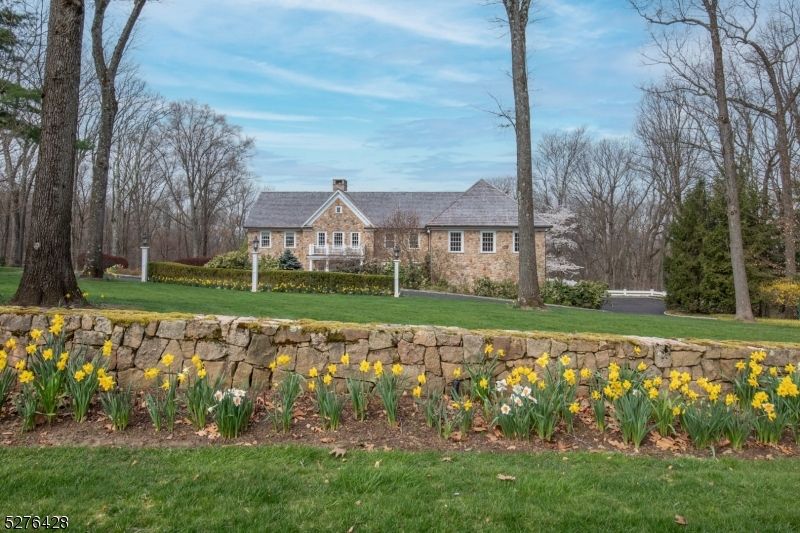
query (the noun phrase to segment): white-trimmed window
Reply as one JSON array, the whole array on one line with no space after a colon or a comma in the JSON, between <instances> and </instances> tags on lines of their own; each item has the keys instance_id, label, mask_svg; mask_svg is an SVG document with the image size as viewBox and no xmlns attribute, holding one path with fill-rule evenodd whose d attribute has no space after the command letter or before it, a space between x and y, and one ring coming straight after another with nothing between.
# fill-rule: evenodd
<instances>
[{"instance_id":1,"label":"white-trimmed window","mask_svg":"<svg viewBox=\"0 0 800 533\"><path fill-rule=\"evenodd\" d=\"M481 253L495 253L495 249L496 233L492 231L487 232L481 232Z\"/></svg>"},{"instance_id":2,"label":"white-trimmed window","mask_svg":"<svg viewBox=\"0 0 800 533\"><path fill-rule=\"evenodd\" d=\"M271 246L271 232L269 231L261 231L260 236L260 248L270 248Z\"/></svg>"},{"instance_id":3,"label":"white-trimmed window","mask_svg":"<svg viewBox=\"0 0 800 533\"><path fill-rule=\"evenodd\" d=\"M335 206L335 213L337 214L341 214L343 212L342 207L343 206Z\"/></svg>"},{"instance_id":4,"label":"white-trimmed window","mask_svg":"<svg viewBox=\"0 0 800 533\"><path fill-rule=\"evenodd\" d=\"M449 234L449 251L452 253L463 253L463 232L459 231L450 231Z\"/></svg>"},{"instance_id":5,"label":"white-trimmed window","mask_svg":"<svg viewBox=\"0 0 800 533\"><path fill-rule=\"evenodd\" d=\"M513 252L518 253L519 253L519 232L514 230L513 235Z\"/></svg>"},{"instance_id":6,"label":"white-trimmed window","mask_svg":"<svg viewBox=\"0 0 800 533\"><path fill-rule=\"evenodd\" d=\"M323 247L327 245L326 233L324 232L317 232L317 246Z\"/></svg>"},{"instance_id":7,"label":"white-trimmed window","mask_svg":"<svg viewBox=\"0 0 800 533\"><path fill-rule=\"evenodd\" d=\"M356 248L360 247L360 233L358 232L351 232L350 235L350 245L352 248Z\"/></svg>"},{"instance_id":8,"label":"white-trimmed window","mask_svg":"<svg viewBox=\"0 0 800 533\"><path fill-rule=\"evenodd\" d=\"M386 248L393 249L395 246L395 233L385 233L384 236L384 247Z\"/></svg>"},{"instance_id":9,"label":"white-trimmed window","mask_svg":"<svg viewBox=\"0 0 800 533\"><path fill-rule=\"evenodd\" d=\"M344 232L333 232L332 236L333 246L335 248L343 248L344 246Z\"/></svg>"},{"instance_id":10,"label":"white-trimmed window","mask_svg":"<svg viewBox=\"0 0 800 533\"><path fill-rule=\"evenodd\" d=\"M419 249L420 247L420 242L419 233L417 232L413 232L409 234L408 239L408 243L409 249Z\"/></svg>"},{"instance_id":11,"label":"white-trimmed window","mask_svg":"<svg viewBox=\"0 0 800 533\"><path fill-rule=\"evenodd\" d=\"M296 236L295 232L291 232L287 231L288 232L284 232L284 248L295 248L296 244Z\"/></svg>"}]
</instances>

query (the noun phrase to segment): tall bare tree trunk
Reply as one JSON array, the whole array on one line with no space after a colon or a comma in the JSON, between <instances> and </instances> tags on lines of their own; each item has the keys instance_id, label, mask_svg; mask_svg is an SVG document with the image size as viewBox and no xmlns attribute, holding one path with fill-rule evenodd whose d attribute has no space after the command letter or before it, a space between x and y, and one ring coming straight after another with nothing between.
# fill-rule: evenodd
<instances>
[{"instance_id":1,"label":"tall bare tree trunk","mask_svg":"<svg viewBox=\"0 0 800 533\"><path fill-rule=\"evenodd\" d=\"M52 0L50 5L42 111L42 119L37 179L33 195L31 229L26 250L25 265L21 281L12 303L18 305L56 305L62 299L68 302L82 301L71 260L71 216L78 117L81 53L85 8L83 0Z\"/></svg>"},{"instance_id":2,"label":"tall bare tree trunk","mask_svg":"<svg viewBox=\"0 0 800 533\"><path fill-rule=\"evenodd\" d=\"M102 278L104 274L102 257L104 233L106 198L108 185L109 164L114 125L118 110L115 81L120 62L135 24L147 0L136 0L126 24L119 37L110 61L106 65L103 38L104 15L111 0L95 0L95 12L91 30L93 58L101 90L101 109L97 148L93 167L92 186L90 199L88 248L86 258L85 273L95 278Z\"/></svg>"},{"instance_id":3,"label":"tall bare tree trunk","mask_svg":"<svg viewBox=\"0 0 800 533\"><path fill-rule=\"evenodd\" d=\"M747 322L756 322L753 315L746 270L742 234L739 195L739 178L735 162L734 136L730 118L724 68L724 60L718 21L719 11L718 0L702 0L709 19L708 31L710 35L713 58L713 69L718 115L717 119L721 140L726 189L727 209L730 243L730 250L736 305L736 319Z\"/></svg>"},{"instance_id":4,"label":"tall bare tree trunk","mask_svg":"<svg viewBox=\"0 0 800 533\"><path fill-rule=\"evenodd\" d=\"M536 254L532 170L531 136L530 129L530 108L527 78L526 53L526 31L530 4L530 0L502 0L507 11L512 55L512 71L515 105L515 125L517 152L517 177L519 232L519 284L518 301L520 308L546 310L539 290Z\"/></svg>"}]
</instances>

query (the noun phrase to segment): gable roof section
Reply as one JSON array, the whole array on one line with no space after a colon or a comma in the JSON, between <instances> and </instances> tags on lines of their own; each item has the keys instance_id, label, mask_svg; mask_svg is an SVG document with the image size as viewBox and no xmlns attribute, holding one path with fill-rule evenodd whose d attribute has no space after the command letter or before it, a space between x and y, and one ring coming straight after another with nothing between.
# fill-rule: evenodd
<instances>
[{"instance_id":1,"label":"gable roof section","mask_svg":"<svg viewBox=\"0 0 800 533\"><path fill-rule=\"evenodd\" d=\"M518 208L517 201L486 181L481 179L465 192L441 213L427 224L432 227L518 227ZM538 227L545 228L550 226L537 219L534 224Z\"/></svg>"},{"instance_id":2,"label":"gable roof section","mask_svg":"<svg viewBox=\"0 0 800 533\"><path fill-rule=\"evenodd\" d=\"M344 192L340 191L336 191L303 223L303 227L310 227L316 219L320 216L339 198L361 221L365 227L370 227L374 226L370 219L362 212Z\"/></svg>"},{"instance_id":3,"label":"gable roof section","mask_svg":"<svg viewBox=\"0 0 800 533\"><path fill-rule=\"evenodd\" d=\"M380 226L398 210L409 212L414 212L417 216L421 227L423 227L461 196L462 192L348 192L347 194L358 206L361 210L375 225Z\"/></svg>"},{"instance_id":4,"label":"gable roof section","mask_svg":"<svg viewBox=\"0 0 800 533\"><path fill-rule=\"evenodd\" d=\"M319 208L323 204L332 196L332 192L279 192L267 191L261 193L250 210L243 226L247 228L301 228L304 222L310 218Z\"/></svg>"}]
</instances>

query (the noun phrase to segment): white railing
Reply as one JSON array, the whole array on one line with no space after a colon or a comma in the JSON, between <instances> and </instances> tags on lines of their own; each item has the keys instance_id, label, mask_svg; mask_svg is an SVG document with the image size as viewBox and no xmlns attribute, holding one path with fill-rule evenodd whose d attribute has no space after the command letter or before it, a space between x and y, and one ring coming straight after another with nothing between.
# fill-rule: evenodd
<instances>
[{"instance_id":1,"label":"white railing","mask_svg":"<svg viewBox=\"0 0 800 533\"><path fill-rule=\"evenodd\" d=\"M655 291L654 289L646 290L630 290L625 289L621 290L608 290L607 292L608 296L613 297L649 297L662 298L666 297L666 292L662 291Z\"/></svg>"},{"instance_id":2,"label":"white railing","mask_svg":"<svg viewBox=\"0 0 800 533\"><path fill-rule=\"evenodd\" d=\"M365 245L355 246L357 247L347 246L338 247L327 245L321 246L310 244L308 254L310 256L326 256L363 257L365 253Z\"/></svg>"}]
</instances>

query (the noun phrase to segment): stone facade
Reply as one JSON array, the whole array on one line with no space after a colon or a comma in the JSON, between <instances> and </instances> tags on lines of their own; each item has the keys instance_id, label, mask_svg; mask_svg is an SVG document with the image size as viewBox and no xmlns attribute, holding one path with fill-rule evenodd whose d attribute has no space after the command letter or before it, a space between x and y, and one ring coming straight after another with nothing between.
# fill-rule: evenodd
<instances>
[{"instance_id":1,"label":"stone facade","mask_svg":"<svg viewBox=\"0 0 800 533\"><path fill-rule=\"evenodd\" d=\"M603 339L561 335L552 336L520 332L483 332L454 328L374 326L330 323L229 317L196 316L179 319L150 315L143 323L117 324L100 314L67 314L64 327L71 350L74 344L87 344L90 355L97 355L106 339L114 344L109 367L121 384L143 384L143 370L156 365L165 353L175 355L174 370L192 366L189 361L195 353L200 356L212 378L224 373L228 383L239 387L270 386L274 378L268 366L280 354L291 356L290 368L307 375L310 368L337 363L337 379L356 374L360 361L402 363L411 378L424 372L431 386L442 388L453 380L453 372L467 362L481 361L487 343L505 351L497 374L502 377L516 366L534 366L534 360L547 351L553 359L568 354L575 369L603 370L611 363L637 365L642 361L647 365L649 374L667 377L672 370L690 373L694 379L701 377L724 383L724 376L734 374L736 361L747 358L753 350L765 349L768 354L765 364L782 366L800 361L800 346L781 347L702 345L655 338L619 337ZM15 337L18 346L8 354L11 366L24 357L30 329L47 330L54 314L31 314L21 309L0 315L0 343ZM350 365L338 364L343 353L350 353ZM586 394L585 386L578 393Z\"/></svg>"},{"instance_id":2,"label":"stone facade","mask_svg":"<svg viewBox=\"0 0 800 533\"><path fill-rule=\"evenodd\" d=\"M519 253L514 251L514 229L476 229L452 228L445 230L419 228L418 233L418 249L408 250L404 243L404 257L411 256L412 260L421 262L432 249L432 260L438 264L438 269L450 283L471 285L478 278L487 277L495 281L510 279L516 282L519 277ZM392 255L379 232L370 227L366 227L356 214L341 200L336 200L314 221L311 228L294 230L295 246L290 249L306 270L326 270L326 263L344 258L358 261L372 259L383 261L391 260ZM341 232L345 241L342 256L333 255L327 258L309 256L309 245L316 244L319 232L325 232L327 245L332 248L334 232ZM259 247L259 255L277 257L285 251L285 230L271 230L271 247ZM545 249L546 231L537 231L535 235L539 284L543 285L545 278ZM449 238L451 231L461 231L463 236L463 252L457 253L449 252ZM482 252L481 234L487 231L494 235L495 252ZM349 250L352 232L359 234L359 244L364 246L364 254ZM261 237L261 231L251 231L248 235L248 242ZM336 212L337 207L341 209L340 213Z\"/></svg>"}]
</instances>

